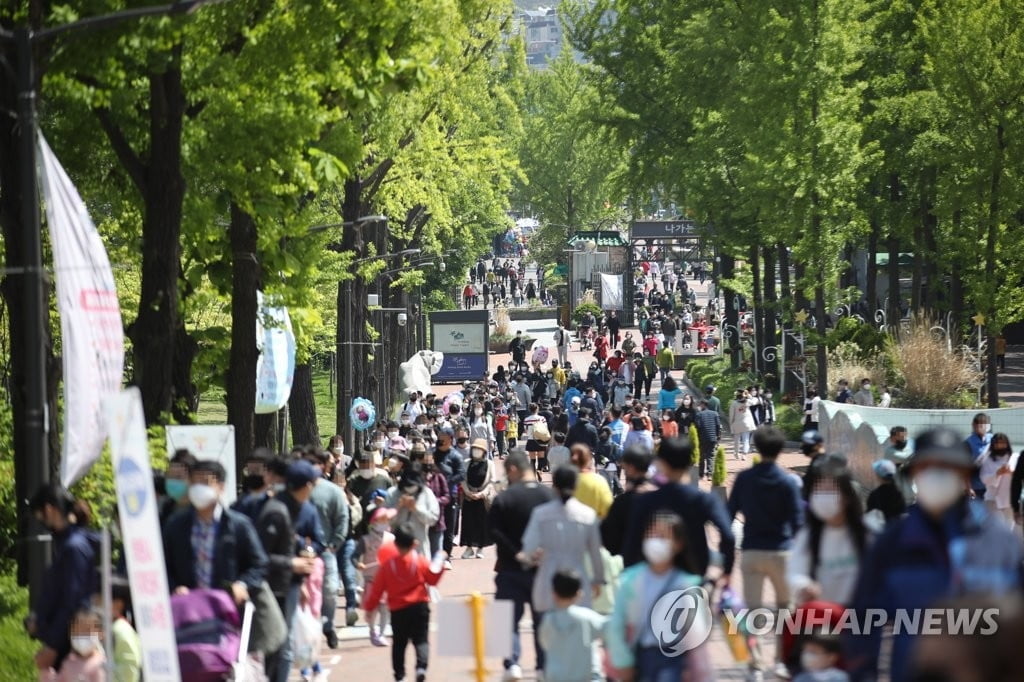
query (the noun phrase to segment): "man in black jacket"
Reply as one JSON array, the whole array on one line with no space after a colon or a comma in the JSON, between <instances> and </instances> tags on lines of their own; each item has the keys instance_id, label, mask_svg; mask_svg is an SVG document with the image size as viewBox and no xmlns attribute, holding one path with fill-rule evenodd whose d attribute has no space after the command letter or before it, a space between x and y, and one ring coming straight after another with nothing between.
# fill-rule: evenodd
<instances>
[{"instance_id":1,"label":"man in black jacket","mask_svg":"<svg viewBox=\"0 0 1024 682\"><path fill-rule=\"evenodd\" d=\"M245 515L224 508L219 501L223 491L226 473L220 462L199 459L191 468L189 477L190 485L188 493L190 507L176 513L168 522L164 532L164 548L168 574L169 589L175 594L184 594L195 588L217 588L227 590L238 606L248 600L250 591L259 590L265 577L268 560L253 526Z\"/></svg>"},{"instance_id":2,"label":"man in black jacket","mask_svg":"<svg viewBox=\"0 0 1024 682\"><path fill-rule=\"evenodd\" d=\"M700 476L711 477L713 468L715 450L721 437L722 428L720 415L716 410L712 409L707 399L702 399L699 404L699 408L694 417L694 423L697 429L700 448Z\"/></svg>"},{"instance_id":3,"label":"man in black jacket","mask_svg":"<svg viewBox=\"0 0 1024 682\"><path fill-rule=\"evenodd\" d=\"M658 488L649 480L647 473L654 456L641 447L633 446L625 452L620 460L620 465L625 475L626 483L625 491L614 499L607 515L601 523L602 544L613 556L622 554L631 511L637 498L640 494L654 491Z\"/></svg>"},{"instance_id":4,"label":"man in black jacket","mask_svg":"<svg viewBox=\"0 0 1024 682\"><path fill-rule=\"evenodd\" d=\"M511 600L514 605L512 657L504 661L507 679L520 679L522 672L518 663L521 652L518 624L524 613L526 604L530 602L534 633L539 630L542 615L533 608L531 598L536 569L525 568L514 558L522 549L522 538L533 510L537 507L554 499L551 489L537 482L532 466L524 451L516 449L510 452L504 463L509 486L494 499L489 514L490 533L496 544L497 556L495 567L496 599ZM534 641L538 671L543 669L544 655L536 635Z\"/></svg>"},{"instance_id":5,"label":"man in black jacket","mask_svg":"<svg viewBox=\"0 0 1024 682\"><path fill-rule=\"evenodd\" d=\"M577 443L585 444L593 450L598 446L598 434L596 428L591 421L591 411L587 408L581 408L579 412L578 420L569 430L567 436L565 445L570 448Z\"/></svg>"},{"instance_id":6,"label":"man in black jacket","mask_svg":"<svg viewBox=\"0 0 1024 682\"><path fill-rule=\"evenodd\" d=\"M637 496L633 505L622 554L625 565L630 566L643 561L642 544L647 526L659 510L669 510L681 516L685 524L687 539L685 551L675 557L676 567L704 577L710 564L710 553L705 528L707 522L717 527L720 537L718 550L723 558L722 576L727 580L732 570L735 557L735 541L725 504L717 496L706 493L685 481L691 469L692 449L687 438L673 438L662 441L655 460L669 482L655 491Z\"/></svg>"},{"instance_id":7,"label":"man in black jacket","mask_svg":"<svg viewBox=\"0 0 1024 682\"><path fill-rule=\"evenodd\" d=\"M323 547L324 540L315 509L307 505L320 474L309 462L298 460L290 464L287 472L286 490L265 501L258 522L259 536L269 557L267 580L281 609L290 633L291 625L298 604L299 590L302 582L313 570L318 549ZM293 658L289 635L280 650L266 659L266 673L271 682L287 682ZM309 546L313 551L312 556L307 550L307 531L317 537L309 537ZM312 529L306 528L308 519L315 521ZM302 529L303 535L296 534L297 529Z\"/></svg>"},{"instance_id":8,"label":"man in black jacket","mask_svg":"<svg viewBox=\"0 0 1024 682\"><path fill-rule=\"evenodd\" d=\"M610 339L610 344L612 349L616 349L619 341L619 334L621 327L621 323L615 310L608 312L607 323Z\"/></svg>"},{"instance_id":9,"label":"man in black jacket","mask_svg":"<svg viewBox=\"0 0 1024 682\"><path fill-rule=\"evenodd\" d=\"M450 490L450 502L443 510L445 527L443 539L443 550L451 556L454 544L454 537L458 533L461 506L458 501L460 487L465 478L465 465L462 456L451 448L452 438L449 434L441 434L438 439L436 448L433 454L435 463L447 482Z\"/></svg>"}]
</instances>

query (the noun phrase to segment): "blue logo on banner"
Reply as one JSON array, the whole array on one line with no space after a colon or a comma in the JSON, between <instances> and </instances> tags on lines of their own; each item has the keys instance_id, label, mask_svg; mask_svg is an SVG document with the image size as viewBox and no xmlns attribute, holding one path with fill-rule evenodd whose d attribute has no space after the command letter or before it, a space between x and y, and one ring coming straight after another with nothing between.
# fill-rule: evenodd
<instances>
[{"instance_id":1,"label":"blue logo on banner","mask_svg":"<svg viewBox=\"0 0 1024 682\"><path fill-rule=\"evenodd\" d=\"M119 494L123 507L130 517L136 517L144 510L147 502L151 481L134 461L128 458L123 458L119 466L117 476L117 486L119 490Z\"/></svg>"}]
</instances>

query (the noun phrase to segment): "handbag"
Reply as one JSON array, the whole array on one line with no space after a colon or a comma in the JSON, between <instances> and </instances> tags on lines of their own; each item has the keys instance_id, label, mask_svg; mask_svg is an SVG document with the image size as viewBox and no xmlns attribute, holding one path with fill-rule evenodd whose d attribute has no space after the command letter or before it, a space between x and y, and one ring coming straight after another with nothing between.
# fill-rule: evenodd
<instances>
[{"instance_id":1,"label":"handbag","mask_svg":"<svg viewBox=\"0 0 1024 682\"><path fill-rule=\"evenodd\" d=\"M270 654L278 651L285 642L288 636L288 629L282 612L267 582L263 581L258 589L250 592L250 599L255 609L248 649L249 652L261 652L265 654Z\"/></svg>"},{"instance_id":2,"label":"handbag","mask_svg":"<svg viewBox=\"0 0 1024 682\"><path fill-rule=\"evenodd\" d=\"M550 441L551 437L550 431L549 431L546 420L542 420L533 426L532 434L532 438L539 443L546 443Z\"/></svg>"}]
</instances>

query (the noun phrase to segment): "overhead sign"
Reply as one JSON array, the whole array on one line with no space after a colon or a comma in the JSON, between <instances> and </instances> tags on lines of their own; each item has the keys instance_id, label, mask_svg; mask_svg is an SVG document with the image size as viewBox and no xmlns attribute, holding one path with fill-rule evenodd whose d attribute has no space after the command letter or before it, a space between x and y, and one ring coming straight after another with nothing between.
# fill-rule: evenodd
<instances>
[{"instance_id":1,"label":"overhead sign","mask_svg":"<svg viewBox=\"0 0 1024 682\"><path fill-rule=\"evenodd\" d=\"M630 239L660 239L676 237L689 237L697 235L697 224L691 220L678 220L674 221L634 221L630 227Z\"/></svg>"},{"instance_id":2,"label":"overhead sign","mask_svg":"<svg viewBox=\"0 0 1024 682\"><path fill-rule=\"evenodd\" d=\"M433 376L433 380L440 383L452 381L479 380L488 372L488 362L490 325L489 310L458 310L456 311L437 311L430 313L431 337L431 349L443 353L443 362L440 370Z\"/></svg>"},{"instance_id":3,"label":"overhead sign","mask_svg":"<svg viewBox=\"0 0 1024 682\"><path fill-rule=\"evenodd\" d=\"M234 427L229 425L217 425L193 426L165 426L167 452L169 457L178 449L186 449L198 459L208 459L220 462L226 471L224 491L221 501L225 508L235 501L237 495Z\"/></svg>"},{"instance_id":4,"label":"overhead sign","mask_svg":"<svg viewBox=\"0 0 1024 682\"><path fill-rule=\"evenodd\" d=\"M142 665L146 682L177 682L181 679L155 490L150 465L144 413L139 390L133 387L107 398L105 405L119 516L136 629L144 643Z\"/></svg>"}]
</instances>

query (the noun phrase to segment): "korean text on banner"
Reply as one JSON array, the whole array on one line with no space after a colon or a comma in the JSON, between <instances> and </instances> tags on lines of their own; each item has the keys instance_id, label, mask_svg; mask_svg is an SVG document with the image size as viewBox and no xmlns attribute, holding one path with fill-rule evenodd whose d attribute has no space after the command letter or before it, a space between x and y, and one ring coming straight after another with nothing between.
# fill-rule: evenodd
<instances>
[{"instance_id":1,"label":"korean text on banner","mask_svg":"<svg viewBox=\"0 0 1024 682\"><path fill-rule=\"evenodd\" d=\"M113 274L103 243L76 189L41 134L38 140L41 164L42 187L52 245L56 275L57 304L61 322L64 392L64 427L61 483L68 487L85 474L100 455L107 434L103 414L104 400L118 391L122 381L124 357L123 327Z\"/></svg>"},{"instance_id":2,"label":"korean text on banner","mask_svg":"<svg viewBox=\"0 0 1024 682\"><path fill-rule=\"evenodd\" d=\"M295 370L296 340L291 327L290 319L286 307L275 307L267 305L262 292L257 292L258 301L257 330L257 341L260 353L257 363L257 381L255 414L266 414L275 412L283 408L289 398Z\"/></svg>"},{"instance_id":3,"label":"korean text on banner","mask_svg":"<svg viewBox=\"0 0 1024 682\"><path fill-rule=\"evenodd\" d=\"M143 647L143 671L146 682L178 682L180 678L177 649L158 514L157 503L149 460L147 437L141 397L137 388L133 387L106 398L106 412L120 521L136 625Z\"/></svg>"},{"instance_id":4,"label":"korean text on banner","mask_svg":"<svg viewBox=\"0 0 1024 682\"><path fill-rule=\"evenodd\" d=\"M617 275L602 273L600 274L601 288L601 307L605 310L623 310L623 279L622 275Z\"/></svg>"}]
</instances>

